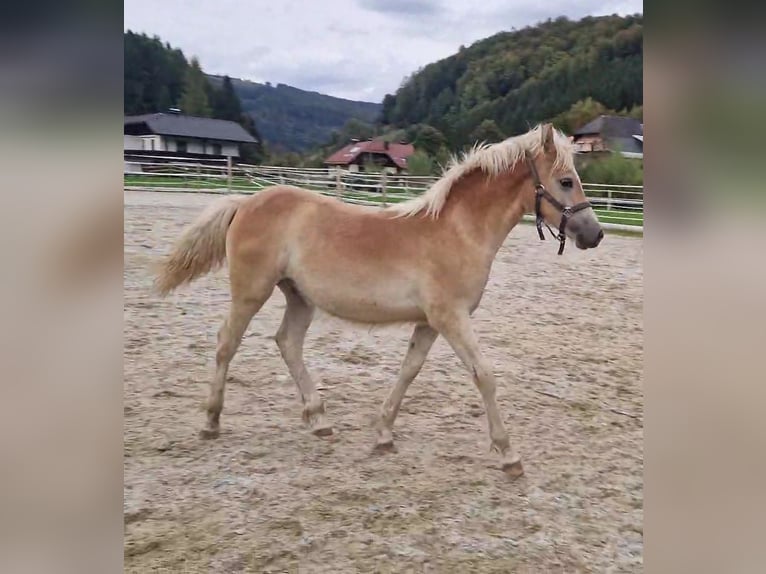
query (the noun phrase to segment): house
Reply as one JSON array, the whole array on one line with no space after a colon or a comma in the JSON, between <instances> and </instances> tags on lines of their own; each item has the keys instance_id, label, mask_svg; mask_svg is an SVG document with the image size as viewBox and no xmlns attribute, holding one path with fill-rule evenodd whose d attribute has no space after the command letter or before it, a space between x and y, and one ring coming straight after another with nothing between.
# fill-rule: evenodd
<instances>
[{"instance_id":1,"label":"house","mask_svg":"<svg viewBox=\"0 0 766 574\"><path fill-rule=\"evenodd\" d=\"M575 131L572 139L577 153L590 153L599 152L603 153L614 152L620 152L624 157L633 158L643 158L643 125L639 120L627 117L602 115L586 124Z\"/></svg>"},{"instance_id":2,"label":"house","mask_svg":"<svg viewBox=\"0 0 766 574\"><path fill-rule=\"evenodd\" d=\"M363 141L353 140L347 145L335 152L324 161L324 165L341 167L350 171L365 171L365 165L373 164L393 173L401 173L407 171L407 160L415 152L413 144L402 142L389 142L379 138Z\"/></svg>"},{"instance_id":3,"label":"house","mask_svg":"<svg viewBox=\"0 0 766 574\"><path fill-rule=\"evenodd\" d=\"M166 113L158 113L135 116L125 116L124 121L124 151L126 155L135 155L139 152L146 155L170 155L203 158L240 157L240 145L258 142L240 125L231 121L184 115L177 110Z\"/></svg>"}]
</instances>

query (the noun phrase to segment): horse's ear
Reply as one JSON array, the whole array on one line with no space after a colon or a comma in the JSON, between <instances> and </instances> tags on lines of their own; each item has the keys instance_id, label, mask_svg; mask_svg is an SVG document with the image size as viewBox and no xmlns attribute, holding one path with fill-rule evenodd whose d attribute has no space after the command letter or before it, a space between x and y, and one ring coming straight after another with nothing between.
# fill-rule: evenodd
<instances>
[{"instance_id":1,"label":"horse's ear","mask_svg":"<svg viewBox=\"0 0 766 574\"><path fill-rule=\"evenodd\" d=\"M542 126L541 134L543 150L549 153L555 151L554 138L553 126L551 123L547 123Z\"/></svg>"}]
</instances>

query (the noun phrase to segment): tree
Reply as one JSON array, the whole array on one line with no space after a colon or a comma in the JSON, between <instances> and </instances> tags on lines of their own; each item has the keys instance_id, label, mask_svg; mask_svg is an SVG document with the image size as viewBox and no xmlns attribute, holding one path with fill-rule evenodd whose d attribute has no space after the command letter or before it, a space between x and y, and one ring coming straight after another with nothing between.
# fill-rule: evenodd
<instances>
[{"instance_id":1,"label":"tree","mask_svg":"<svg viewBox=\"0 0 766 574\"><path fill-rule=\"evenodd\" d=\"M393 116L394 109L396 105L396 99L394 95L390 94L386 94L384 98L382 103L382 107L380 115L380 123L384 125L390 124Z\"/></svg>"},{"instance_id":2,"label":"tree","mask_svg":"<svg viewBox=\"0 0 766 574\"><path fill-rule=\"evenodd\" d=\"M197 58L192 58L190 65L187 71L186 76L183 95L181 99L180 106L184 114L195 116L210 117L212 111L209 102L207 93L208 87L207 79L201 68Z\"/></svg>"},{"instance_id":3,"label":"tree","mask_svg":"<svg viewBox=\"0 0 766 574\"><path fill-rule=\"evenodd\" d=\"M411 135L414 147L430 156L434 156L439 153L440 149L446 145L446 139L442 132L432 126L426 124L422 124L414 127L411 131Z\"/></svg>"},{"instance_id":4,"label":"tree","mask_svg":"<svg viewBox=\"0 0 766 574\"><path fill-rule=\"evenodd\" d=\"M124 113L128 115L165 111L170 107L177 105L180 100L188 63L182 53L161 42L157 37L150 38L144 34L137 34L129 31L124 34Z\"/></svg>"},{"instance_id":5,"label":"tree","mask_svg":"<svg viewBox=\"0 0 766 574\"><path fill-rule=\"evenodd\" d=\"M270 158L270 163L277 166L292 167L300 167L302 162L300 155L294 152L284 152L286 153L272 155Z\"/></svg>"},{"instance_id":6,"label":"tree","mask_svg":"<svg viewBox=\"0 0 766 574\"><path fill-rule=\"evenodd\" d=\"M373 137L375 134L375 127L358 119L352 118L345 123L340 132L342 144L353 138L355 139L364 140Z\"/></svg>"},{"instance_id":7,"label":"tree","mask_svg":"<svg viewBox=\"0 0 766 574\"><path fill-rule=\"evenodd\" d=\"M241 102L234 89L230 76L224 76L220 89L214 92L213 111L214 118L238 122L242 122L242 113Z\"/></svg>"},{"instance_id":8,"label":"tree","mask_svg":"<svg viewBox=\"0 0 766 574\"><path fill-rule=\"evenodd\" d=\"M566 133L571 133L601 115L610 114L614 113L601 103L590 97L575 103L565 112L557 116L552 120L555 126Z\"/></svg>"},{"instance_id":9,"label":"tree","mask_svg":"<svg viewBox=\"0 0 766 574\"><path fill-rule=\"evenodd\" d=\"M497 133L482 134L474 132L484 120L493 120L502 134L514 135L525 131L534 124L555 119L558 127L570 131L608 110L631 110L643 103L643 32L641 15L621 17L615 16L587 17L577 21L559 18L510 32L503 32L461 48L457 53L424 67L407 78L392 97L386 99L386 124L397 126L429 124L447 136L450 149L460 149L478 135L497 137Z\"/></svg>"},{"instance_id":10,"label":"tree","mask_svg":"<svg viewBox=\"0 0 766 574\"><path fill-rule=\"evenodd\" d=\"M266 157L266 150L260 134L256 127L255 122L249 114L245 113L240 115L239 120L240 125L257 140L255 144L244 144L242 147L242 157L245 162L253 164L261 163Z\"/></svg>"},{"instance_id":11,"label":"tree","mask_svg":"<svg viewBox=\"0 0 766 574\"><path fill-rule=\"evenodd\" d=\"M161 86L157 100L158 102L157 109L160 111L165 111L174 106L174 103L171 98L170 93L168 86L164 85Z\"/></svg>"},{"instance_id":12,"label":"tree","mask_svg":"<svg viewBox=\"0 0 766 574\"><path fill-rule=\"evenodd\" d=\"M434 168L434 161L429 155L422 151L416 151L407 159L407 170L410 175L423 176L432 175Z\"/></svg>"},{"instance_id":13,"label":"tree","mask_svg":"<svg viewBox=\"0 0 766 574\"><path fill-rule=\"evenodd\" d=\"M502 141L505 137L494 121L490 119L485 119L473 131L469 137L470 140L474 142L483 142L492 143Z\"/></svg>"}]
</instances>

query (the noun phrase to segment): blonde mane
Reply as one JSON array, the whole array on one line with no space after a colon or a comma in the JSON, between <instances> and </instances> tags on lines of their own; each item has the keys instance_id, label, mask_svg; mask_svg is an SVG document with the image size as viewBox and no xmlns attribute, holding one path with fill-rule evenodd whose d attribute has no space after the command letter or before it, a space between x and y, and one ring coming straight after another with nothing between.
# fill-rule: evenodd
<instances>
[{"instance_id":1,"label":"blonde mane","mask_svg":"<svg viewBox=\"0 0 766 574\"><path fill-rule=\"evenodd\" d=\"M409 217L425 211L426 216L438 217L446 202L452 188L461 178L478 169L492 177L512 169L524 156L527 151L535 158L542 150L542 124L525 133L494 144L477 144L460 158L453 156L439 180L420 196L390 207L390 211L401 217ZM556 151L554 169L558 169L574 171L573 147L564 134L554 129L554 143Z\"/></svg>"}]
</instances>

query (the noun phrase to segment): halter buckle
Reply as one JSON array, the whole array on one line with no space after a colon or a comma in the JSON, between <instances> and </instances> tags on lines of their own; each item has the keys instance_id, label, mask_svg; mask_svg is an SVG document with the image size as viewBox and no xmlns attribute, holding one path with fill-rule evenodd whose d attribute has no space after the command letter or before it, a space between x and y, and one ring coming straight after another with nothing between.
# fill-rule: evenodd
<instances>
[{"instance_id":1,"label":"halter buckle","mask_svg":"<svg viewBox=\"0 0 766 574\"><path fill-rule=\"evenodd\" d=\"M562 215L567 218L571 217L574 213L571 206L566 206L562 211Z\"/></svg>"}]
</instances>

